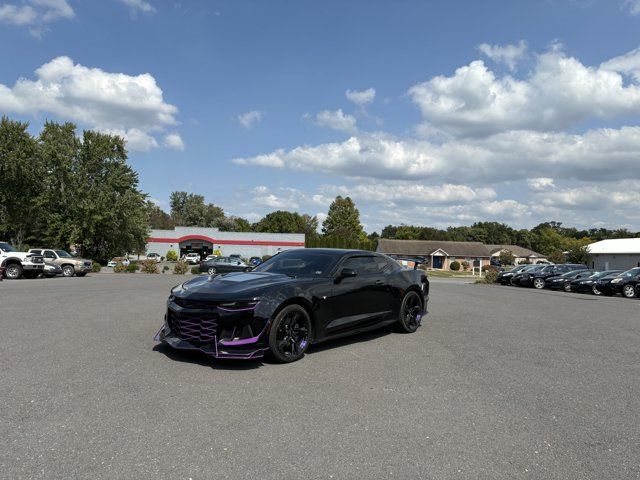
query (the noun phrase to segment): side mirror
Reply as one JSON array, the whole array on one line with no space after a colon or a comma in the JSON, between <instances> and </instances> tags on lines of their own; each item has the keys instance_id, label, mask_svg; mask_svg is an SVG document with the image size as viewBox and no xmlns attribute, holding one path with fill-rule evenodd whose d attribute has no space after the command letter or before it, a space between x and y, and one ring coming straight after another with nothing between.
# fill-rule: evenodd
<instances>
[{"instance_id":1,"label":"side mirror","mask_svg":"<svg viewBox=\"0 0 640 480\"><path fill-rule=\"evenodd\" d=\"M341 278L355 277L357 276L357 272L355 269L351 268L343 268L339 274L339 278L343 279Z\"/></svg>"}]
</instances>

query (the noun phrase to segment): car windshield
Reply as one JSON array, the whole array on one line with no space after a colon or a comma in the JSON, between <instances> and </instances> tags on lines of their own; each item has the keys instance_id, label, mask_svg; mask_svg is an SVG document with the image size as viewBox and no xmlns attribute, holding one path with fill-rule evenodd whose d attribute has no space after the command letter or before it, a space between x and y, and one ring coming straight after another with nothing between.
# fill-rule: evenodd
<instances>
[{"instance_id":1,"label":"car windshield","mask_svg":"<svg viewBox=\"0 0 640 480\"><path fill-rule=\"evenodd\" d=\"M601 278L613 274L617 272L607 271L603 271L599 272L596 272L588 278L595 279Z\"/></svg>"},{"instance_id":2,"label":"car windshield","mask_svg":"<svg viewBox=\"0 0 640 480\"><path fill-rule=\"evenodd\" d=\"M72 255L67 252L63 250L57 250L55 251L58 256L64 258L72 258Z\"/></svg>"},{"instance_id":3,"label":"car windshield","mask_svg":"<svg viewBox=\"0 0 640 480\"><path fill-rule=\"evenodd\" d=\"M275 255L265 262L255 268L253 272L266 272L279 274L283 274L295 277L300 276L327 276L334 265L339 256L330 252L318 252L306 250L292 250Z\"/></svg>"},{"instance_id":4,"label":"car windshield","mask_svg":"<svg viewBox=\"0 0 640 480\"><path fill-rule=\"evenodd\" d=\"M633 268L624 272L620 274L621 277L625 277L625 278L629 277L633 277L640 274L640 267L636 267L638 268Z\"/></svg>"},{"instance_id":5,"label":"car windshield","mask_svg":"<svg viewBox=\"0 0 640 480\"><path fill-rule=\"evenodd\" d=\"M0 249L1 249L6 252L16 252L16 250L10 245L8 243L0 242Z\"/></svg>"}]
</instances>

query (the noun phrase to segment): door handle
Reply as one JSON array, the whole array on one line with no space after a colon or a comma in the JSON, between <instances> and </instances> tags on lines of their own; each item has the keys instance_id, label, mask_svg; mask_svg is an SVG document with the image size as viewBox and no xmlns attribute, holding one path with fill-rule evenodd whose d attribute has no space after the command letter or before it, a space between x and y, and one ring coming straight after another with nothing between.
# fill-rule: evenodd
<instances>
[{"instance_id":1,"label":"door handle","mask_svg":"<svg viewBox=\"0 0 640 480\"><path fill-rule=\"evenodd\" d=\"M381 280L376 280L375 283L375 285L379 286L386 285L386 282L385 282Z\"/></svg>"}]
</instances>

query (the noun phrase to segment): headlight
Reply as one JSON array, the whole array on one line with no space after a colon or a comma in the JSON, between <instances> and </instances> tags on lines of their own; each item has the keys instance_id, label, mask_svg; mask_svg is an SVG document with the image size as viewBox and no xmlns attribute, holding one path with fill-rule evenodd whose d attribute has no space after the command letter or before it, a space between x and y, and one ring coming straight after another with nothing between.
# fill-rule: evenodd
<instances>
[{"instance_id":1,"label":"headlight","mask_svg":"<svg viewBox=\"0 0 640 480\"><path fill-rule=\"evenodd\" d=\"M614 278L611 282L611 284L617 284L623 281L623 279L621 278Z\"/></svg>"},{"instance_id":2,"label":"headlight","mask_svg":"<svg viewBox=\"0 0 640 480\"><path fill-rule=\"evenodd\" d=\"M231 311L235 311L252 310L256 307L260 300L258 296L250 300L230 302L223 302L219 304L219 308L223 310Z\"/></svg>"}]
</instances>

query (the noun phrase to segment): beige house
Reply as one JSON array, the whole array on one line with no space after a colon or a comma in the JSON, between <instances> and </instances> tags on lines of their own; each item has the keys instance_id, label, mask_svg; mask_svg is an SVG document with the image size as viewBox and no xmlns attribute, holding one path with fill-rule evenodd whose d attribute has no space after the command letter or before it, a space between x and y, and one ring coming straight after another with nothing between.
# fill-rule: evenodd
<instances>
[{"instance_id":1,"label":"beige house","mask_svg":"<svg viewBox=\"0 0 640 480\"><path fill-rule=\"evenodd\" d=\"M535 263L547 260L544 256L526 248L513 245L486 245L480 242L435 241L425 240L410 240L378 239L377 251L383 253L394 256L422 257L426 260L424 264L427 268L449 270L452 262L457 261L461 263L467 261L470 267L488 267L492 259L497 258L502 251L509 250L516 258L516 263L528 262Z\"/></svg>"}]
</instances>

